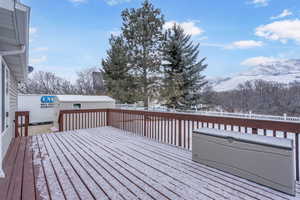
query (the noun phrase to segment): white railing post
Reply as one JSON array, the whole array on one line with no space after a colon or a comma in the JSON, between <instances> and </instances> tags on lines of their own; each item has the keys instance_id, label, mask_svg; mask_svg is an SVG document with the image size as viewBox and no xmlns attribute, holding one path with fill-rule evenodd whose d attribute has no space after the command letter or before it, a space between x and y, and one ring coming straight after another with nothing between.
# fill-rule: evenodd
<instances>
[{"instance_id":1,"label":"white railing post","mask_svg":"<svg viewBox=\"0 0 300 200\"><path fill-rule=\"evenodd\" d=\"M287 115L288 114L284 113L284 120L287 120Z\"/></svg>"}]
</instances>

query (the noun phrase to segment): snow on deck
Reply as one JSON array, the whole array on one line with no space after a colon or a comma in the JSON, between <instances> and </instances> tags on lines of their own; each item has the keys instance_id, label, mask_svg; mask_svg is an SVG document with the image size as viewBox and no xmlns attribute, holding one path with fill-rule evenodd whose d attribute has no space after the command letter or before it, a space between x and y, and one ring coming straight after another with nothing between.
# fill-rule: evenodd
<instances>
[{"instance_id":1,"label":"snow on deck","mask_svg":"<svg viewBox=\"0 0 300 200\"><path fill-rule=\"evenodd\" d=\"M208 199L238 199L247 200L251 199L262 200L277 200L300 199L300 185L297 185L297 197L293 197L271 189L206 166L193 162L191 152L172 146L160 143L110 127L104 127L93 129L88 129L20 138L15 139L11 145L10 150L4 162L5 179L0 179L0 199L25 199L68 199L72 200L81 199L87 200L92 199L110 200L125 199L131 200L138 199L149 199L170 200L183 199L187 200Z\"/></svg>"}]
</instances>

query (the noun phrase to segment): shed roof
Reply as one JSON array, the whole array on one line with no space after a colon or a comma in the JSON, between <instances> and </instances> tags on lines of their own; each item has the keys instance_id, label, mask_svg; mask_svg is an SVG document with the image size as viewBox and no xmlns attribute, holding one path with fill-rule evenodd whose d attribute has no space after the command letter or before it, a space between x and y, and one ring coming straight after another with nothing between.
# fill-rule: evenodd
<instances>
[{"instance_id":1,"label":"shed roof","mask_svg":"<svg viewBox=\"0 0 300 200\"><path fill-rule=\"evenodd\" d=\"M110 97L106 96L94 96L76 95L57 95L57 98L59 102L115 102L115 100Z\"/></svg>"}]
</instances>

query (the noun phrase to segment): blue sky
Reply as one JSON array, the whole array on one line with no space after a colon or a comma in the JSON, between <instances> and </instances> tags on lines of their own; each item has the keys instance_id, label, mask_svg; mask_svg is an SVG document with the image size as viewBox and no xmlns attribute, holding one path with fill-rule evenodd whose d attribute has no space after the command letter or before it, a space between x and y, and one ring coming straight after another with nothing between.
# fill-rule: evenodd
<instances>
[{"instance_id":1,"label":"blue sky","mask_svg":"<svg viewBox=\"0 0 300 200\"><path fill-rule=\"evenodd\" d=\"M162 10L166 20L166 28L174 22L180 23L188 33L193 35L193 40L200 43L200 57L207 57L208 67L204 73L208 76L228 76L248 69L258 64L272 61L296 58L300 58L300 0L294 0L175 0L150 0L154 5ZM123 9L140 6L142 0L21 0L31 7L30 44L30 64L34 66L36 70L53 71L58 75L73 81L76 76L76 72L87 67L101 67L101 59L105 58L110 34L118 34L122 22L120 14Z\"/></svg>"}]
</instances>

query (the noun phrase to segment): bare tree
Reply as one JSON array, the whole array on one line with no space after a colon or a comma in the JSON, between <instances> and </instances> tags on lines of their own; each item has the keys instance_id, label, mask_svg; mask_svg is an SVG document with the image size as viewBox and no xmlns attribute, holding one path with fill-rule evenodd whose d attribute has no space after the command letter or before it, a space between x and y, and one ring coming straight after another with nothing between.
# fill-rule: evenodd
<instances>
[{"instance_id":1,"label":"bare tree","mask_svg":"<svg viewBox=\"0 0 300 200\"><path fill-rule=\"evenodd\" d=\"M97 93L97 91L94 86L94 81L93 74L96 72L100 72L98 68L87 68L89 69L85 69L77 73L78 79L77 77L76 83L75 85L79 94L86 95L96 95Z\"/></svg>"},{"instance_id":2,"label":"bare tree","mask_svg":"<svg viewBox=\"0 0 300 200\"><path fill-rule=\"evenodd\" d=\"M103 80L101 76L101 71L97 68L89 68L81 71L77 73L78 77L74 85L69 81L57 76L52 72L48 72L38 71L33 73L28 79L25 83L19 84L18 89L20 93L27 94L70 94L91 95L95 95L104 94L104 87Z\"/></svg>"},{"instance_id":3,"label":"bare tree","mask_svg":"<svg viewBox=\"0 0 300 200\"><path fill-rule=\"evenodd\" d=\"M217 93L215 99L217 104L221 106L225 111L234 112L247 112L251 111L255 113L262 114L281 115L285 113L293 116L300 115L300 83L296 82L288 85L274 82L268 82L260 80L253 82L246 82L245 84L241 85L235 90L233 91Z\"/></svg>"},{"instance_id":4,"label":"bare tree","mask_svg":"<svg viewBox=\"0 0 300 200\"><path fill-rule=\"evenodd\" d=\"M56 73L48 72L38 71L34 73L33 73L31 77L29 78L28 79L26 83L21 84L20 83L18 88L19 92L26 94L72 94L76 93L76 89L71 83L71 82L59 77L54 74Z\"/></svg>"}]
</instances>

